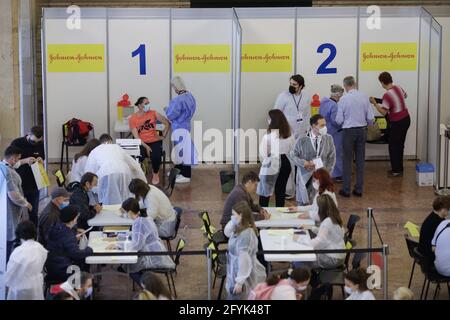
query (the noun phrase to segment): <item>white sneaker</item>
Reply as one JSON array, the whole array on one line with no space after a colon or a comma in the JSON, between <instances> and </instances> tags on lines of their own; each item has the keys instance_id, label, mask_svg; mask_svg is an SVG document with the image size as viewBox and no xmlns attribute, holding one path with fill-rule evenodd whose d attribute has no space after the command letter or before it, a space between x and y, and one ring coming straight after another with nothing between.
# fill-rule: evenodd
<instances>
[{"instance_id":1,"label":"white sneaker","mask_svg":"<svg viewBox=\"0 0 450 320\"><path fill-rule=\"evenodd\" d=\"M181 175L178 175L176 179L176 183L190 183L191 179L189 178L187 178Z\"/></svg>"}]
</instances>

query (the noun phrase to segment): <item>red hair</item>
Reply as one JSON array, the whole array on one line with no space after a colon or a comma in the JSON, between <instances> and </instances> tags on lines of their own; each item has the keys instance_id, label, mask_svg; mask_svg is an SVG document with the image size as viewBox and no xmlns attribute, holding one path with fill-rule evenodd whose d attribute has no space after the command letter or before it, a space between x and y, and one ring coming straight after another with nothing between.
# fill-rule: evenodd
<instances>
[{"instance_id":1,"label":"red hair","mask_svg":"<svg viewBox=\"0 0 450 320\"><path fill-rule=\"evenodd\" d=\"M334 185L334 184L329 173L326 169L322 168L320 168L313 173L313 178L319 181L319 191L318 189L319 194L321 194L327 190L331 192L335 192Z\"/></svg>"}]
</instances>

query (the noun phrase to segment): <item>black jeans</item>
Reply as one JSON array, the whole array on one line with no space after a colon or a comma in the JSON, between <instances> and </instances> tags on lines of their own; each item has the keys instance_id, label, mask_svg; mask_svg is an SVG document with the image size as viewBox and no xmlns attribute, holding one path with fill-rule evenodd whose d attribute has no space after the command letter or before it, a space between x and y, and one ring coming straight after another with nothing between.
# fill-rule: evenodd
<instances>
[{"instance_id":1,"label":"black jeans","mask_svg":"<svg viewBox=\"0 0 450 320\"><path fill-rule=\"evenodd\" d=\"M389 148L389 153L392 171L392 172L397 173L403 172L403 165L404 145L406 138L407 132L410 126L410 116L408 116L400 121L390 122Z\"/></svg>"},{"instance_id":2,"label":"black jeans","mask_svg":"<svg viewBox=\"0 0 450 320\"><path fill-rule=\"evenodd\" d=\"M181 175L187 178L191 178L191 166L189 165L185 165L179 164L181 165L176 165L175 168L179 169Z\"/></svg>"},{"instance_id":3,"label":"black jeans","mask_svg":"<svg viewBox=\"0 0 450 320\"><path fill-rule=\"evenodd\" d=\"M280 169L275 185L276 207L284 207L285 203L286 193L286 187L289 176L291 172L291 167L290 162L284 153L281 157L281 165ZM264 196L260 196L259 201L259 205L262 207L268 207L269 205L270 196L266 197Z\"/></svg>"},{"instance_id":4,"label":"black jeans","mask_svg":"<svg viewBox=\"0 0 450 320\"><path fill-rule=\"evenodd\" d=\"M159 171L161 165L162 155L162 141L156 141L158 142L149 143L145 143L150 146L151 150L150 159L151 160L153 173L157 174ZM141 160L142 160L148 157L147 153L145 148L141 145L140 148L141 156Z\"/></svg>"},{"instance_id":5,"label":"black jeans","mask_svg":"<svg viewBox=\"0 0 450 320\"><path fill-rule=\"evenodd\" d=\"M32 210L28 211L29 215L29 220L34 223L37 228L38 220L38 210L39 206L40 194L39 190L35 190L33 191L26 191L25 190L24 195L27 200L32 206Z\"/></svg>"}]
</instances>

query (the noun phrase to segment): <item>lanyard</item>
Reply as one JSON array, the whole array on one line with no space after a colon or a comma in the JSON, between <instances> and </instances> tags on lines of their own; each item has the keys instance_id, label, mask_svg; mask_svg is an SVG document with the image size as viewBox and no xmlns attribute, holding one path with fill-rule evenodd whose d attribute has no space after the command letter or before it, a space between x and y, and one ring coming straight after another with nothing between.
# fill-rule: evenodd
<instances>
[{"instance_id":1,"label":"lanyard","mask_svg":"<svg viewBox=\"0 0 450 320\"><path fill-rule=\"evenodd\" d=\"M302 98L302 94L301 92L298 103L295 98L295 96L296 95L292 94L292 97L296 106L298 113L299 111L299 106Z\"/></svg>"}]
</instances>

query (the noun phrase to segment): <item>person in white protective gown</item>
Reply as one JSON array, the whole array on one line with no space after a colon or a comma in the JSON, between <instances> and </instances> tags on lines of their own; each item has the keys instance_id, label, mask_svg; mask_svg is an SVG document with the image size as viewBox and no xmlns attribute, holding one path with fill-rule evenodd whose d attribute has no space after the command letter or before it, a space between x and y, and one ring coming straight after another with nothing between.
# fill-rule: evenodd
<instances>
[{"instance_id":1,"label":"person in white protective gown","mask_svg":"<svg viewBox=\"0 0 450 320\"><path fill-rule=\"evenodd\" d=\"M12 253L8 262L5 277L5 284L8 288L7 300L44 300L43 289L44 282L42 273L45 262L47 258L47 251L39 242L35 241L37 236L36 228L32 222L27 220L20 223L16 230L16 237L21 240L21 245L16 248Z\"/></svg>"},{"instance_id":2,"label":"person in white protective gown","mask_svg":"<svg viewBox=\"0 0 450 320\"><path fill-rule=\"evenodd\" d=\"M97 191L100 203L107 205L121 204L125 200L130 197L128 186L132 179L137 178L147 181L147 180L138 162L132 158L128 153L119 146L112 143L112 138L108 142L104 142L90 153L86 164L85 171L95 173L99 179Z\"/></svg>"},{"instance_id":3,"label":"person in white protective gown","mask_svg":"<svg viewBox=\"0 0 450 320\"><path fill-rule=\"evenodd\" d=\"M224 232L227 237L229 237L227 260L227 269L226 288L229 300L235 300L246 299L251 290L259 283L265 281L266 275L265 268L257 259L258 244L257 231L254 221L253 214L247 203L243 201L236 204L233 208L233 214L230 220L225 227Z\"/></svg>"},{"instance_id":4,"label":"person in white protective gown","mask_svg":"<svg viewBox=\"0 0 450 320\"><path fill-rule=\"evenodd\" d=\"M327 132L326 121L319 113L310 118L311 128L307 136L297 140L293 150L290 152L290 158L297 167L296 186L296 200L299 205L310 205L310 197L313 193L312 176L315 171L321 168L325 168L328 172L332 172L335 162L335 148L332 137Z\"/></svg>"},{"instance_id":5,"label":"person in white protective gown","mask_svg":"<svg viewBox=\"0 0 450 320\"><path fill-rule=\"evenodd\" d=\"M146 209L140 209L138 200L129 197L122 205L122 211L127 212L129 218L134 220L132 228L132 240L130 249L139 252L166 252L167 250L159 237L157 228L152 218L147 217ZM175 268L175 264L169 255L157 255L153 256L139 256L137 263L129 266L130 276L138 283L140 283L140 271L152 268Z\"/></svg>"},{"instance_id":6,"label":"person in white protective gown","mask_svg":"<svg viewBox=\"0 0 450 320\"><path fill-rule=\"evenodd\" d=\"M72 182L76 181L80 182L82 176L86 173L85 168L87 160L89 155L96 147L100 145L99 139L91 139L83 148L81 152L77 153L74 157L71 168L69 181Z\"/></svg>"}]
</instances>

